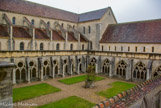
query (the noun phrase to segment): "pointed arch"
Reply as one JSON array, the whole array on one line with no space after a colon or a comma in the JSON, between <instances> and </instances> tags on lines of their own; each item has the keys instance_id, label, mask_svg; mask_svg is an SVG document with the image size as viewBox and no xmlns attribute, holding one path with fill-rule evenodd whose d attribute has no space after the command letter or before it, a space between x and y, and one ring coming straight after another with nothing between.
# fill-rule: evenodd
<instances>
[{"instance_id":1,"label":"pointed arch","mask_svg":"<svg viewBox=\"0 0 161 108\"><path fill-rule=\"evenodd\" d=\"M122 60L120 61L119 62L117 66L116 73L117 76L126 77L126 72L127 64L124 60Z\"/></svg>"}]
</instances>

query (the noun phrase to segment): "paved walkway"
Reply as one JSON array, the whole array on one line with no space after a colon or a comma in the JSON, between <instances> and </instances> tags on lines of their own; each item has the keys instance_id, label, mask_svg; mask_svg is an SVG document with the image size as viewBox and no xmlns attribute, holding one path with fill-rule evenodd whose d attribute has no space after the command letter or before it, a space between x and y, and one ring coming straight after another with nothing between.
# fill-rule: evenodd
<instances>
[{"instance_id":1,"label":"paved walkway","mask_svg":"<svg viewBox=\"0 0 161 108\"><path fill-rule=\"evenodd\" d=\"M102 101L106 99L105 98L97 95L94 93L100 91L105 90L111 86L107 85L113 82L118 81L117 79L107 78L106 78L103 80L95 82L95 86L97 86L94 88L86 89L82 87L84 84L84 82L77 83L72 85L67 85L59 82L57 81L63 78L57 78L55 79L50 79L40 82L40 81L29 83L31 84L22 84L16 85L12 88L18 88L20 87L32 85L42 83L47 83L61 89L63 91L59 92L50 94L46 95L45 95L31 99L22 101L20 102L24 103L31 104L33 103L39 105L41 105L56 101L70 96L77 96L85 99L89 101L95 103L99 103L102 99ZM21 106L18 107L16 104L15 108L21 108L23 107ZM74 77L73 75L72 77ZM27 106L26 108L28 108Z\"/></svg>"}]
</instances>

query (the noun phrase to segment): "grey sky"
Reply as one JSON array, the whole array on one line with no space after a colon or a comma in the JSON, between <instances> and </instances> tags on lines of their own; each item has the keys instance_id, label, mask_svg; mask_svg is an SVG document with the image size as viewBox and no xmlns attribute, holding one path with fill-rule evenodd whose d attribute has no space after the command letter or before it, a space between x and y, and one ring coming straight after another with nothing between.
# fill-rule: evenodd
<instances>
[{"instance_id":1,"label":"grey sky","mask_svg":"<svg viewBox=\"0 0 161 108\"><path fill-rule=\"evenodd\" d=\"M27 0L30 1L35 2L53 7L65 10L76 13L82 13L86 12L103 8L110 6L111 6L112 9L118 22L126 22L143 20L154 19L161 19L161 0Z\"/></svg>"}]
</instances>

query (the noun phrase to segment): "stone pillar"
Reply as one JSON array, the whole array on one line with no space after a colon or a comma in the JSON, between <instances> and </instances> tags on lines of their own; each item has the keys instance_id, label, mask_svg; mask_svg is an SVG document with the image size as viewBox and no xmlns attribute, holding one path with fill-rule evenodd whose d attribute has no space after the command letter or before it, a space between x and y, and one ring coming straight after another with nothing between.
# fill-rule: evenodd
<instances>
[{"instance_id":1,"label":"stone pillar","mask_svg":"<svg viewBox=\"0 0 161 108\"><path fill-rule=\"evenodd\" d=\"M98 64L96 62L95 67L96 65L95 73L98 74Z\"/></svg>"},{"instance_id":2,"label":"stone pillar","mask_svg":"<svg viewBox=\"0 0 161 108\"><path fill-rule=\"evenodd\" d=\"M149 73L149 69L147 69L146 80L150 79Z\"/></svg>"},{"instance_id":3,"label":"stone pillar","mask_svg":"<svg viewBox=\"0 0 161 108\"><path fill-rule=\"evenodd\" d=\"M13 77L12 75L13 79L12 77L13 83L14 84L16 84L16 76L15 69L13 69L13 74L12 72Z\"/></svg>"},{"instance_id":4,"label":"stone pillar","mask_svg":"<svg viewBox=\"0 0 161 108\"><path fill-rule=\"evenodd\" d=\"M62 77L65 77L65 73L64 75L65 71L65 65L63 65L63 70Z\"/></svg>"},{"instance_id":5,"label":"stone pillar","mask_svg":"<svg viewBox=\"0 0 161 108\"><path fill-rule=\"evenodd\" d=\"M30 73L31 71L30 70L32 69L28 68L28 78L27 76L28 80L27 78L28 83L30 83Z\"/></svg>"},{"instance_id":6,"label":"stone pillar","mask_svg":"<svg viewBox=\"0 0 161 108\"><path fill-rule=\"evenodd\" d=\"M79 76L80 72L80 68L79 70L80 66L80 63L78 63L77 73Z\"/></svg>"},{"instance_id":7,"label":"stone pillar","mask_svg":"<svg viewBox=\"0 0 161 108\"><path fill-rule=\"evenodd\" d=\"M109 73L109 77L112 77L113 76L112 71L112 64L109 64L110 72Z\"/></svg>"},{"instance_id":8,"label":"stone pillar","mask_svg":"<svg viewBox=\"0 0 161 108\"><path fill-rule=\"evenodd\" d=\"M12 63L4 62L0 62L0 108L13 108L12 103L13 103L12 94L12 85L11 76L12 68L13 68L16 66Z\"/></svg>"}]
</instances>

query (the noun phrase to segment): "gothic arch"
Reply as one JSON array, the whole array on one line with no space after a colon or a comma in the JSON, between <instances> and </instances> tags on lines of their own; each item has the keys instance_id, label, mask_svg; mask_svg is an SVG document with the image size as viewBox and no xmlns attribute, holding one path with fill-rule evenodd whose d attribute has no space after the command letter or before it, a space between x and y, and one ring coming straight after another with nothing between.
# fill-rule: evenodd
<instances>
[{"instance_id":1,"label":"gothic arch","mask_svg":"<svg viewBox=\"0 0 161 108\"><path fill-rule=\"evenodd\" d=\"M49 77L50 75L50 62L47 60L46 59L43 63L43 76L45 77Z\"/></svg>"},{"instance_id":2,"label":"gothic arch","mask_svg":"<svg viewBox=\"0 0 161 108\"><path fill-rule=\"evenodd\" d=\"M140 62L139 62L135 65L133 73L133 78L136 79L146 80L146 78L147 70L144 63Z\"/></svg>"},{"instance_id":3,"label":"gothic arch","mask_svg":"<svg viewBox=\"0 0 161 108\"><path fill-rule=\"evenodd\" d=\"M161 66L160 66L153 72L153 76L156 76L161 75Z\"/></svg>"},{"instance_id":4,"label":"gothic arch","mask_svg":"<svg viewBox=\"0 0 161 108\"><path fill-rule=\"evenodd\" d=\"M105 74L109 75L110 69L110 61L107 59L106 58L103 62L102 67L102 73Z\"/></svg>"},{"instance_id":5,"label":"gothic arch","mask_svg":"<svg viewBox=\"0 0 161 108\"><path fill-rule=\"evenodd\" d=\"M58 66L58 61L56 60L53 61L54 74L56 76L58 76L59 72L58 68L59 64Z\"/></svg>"},{"instance_id":6,"label":"gothic arch","mask_svg":"<svg viewBox=\"0 0 161 108\"><path fill-rule=\"evenodd\" d=\"M117 66L116 73L117 76L125 77L126 76L126 72L127 64L125 61L121 60L118 64Z\"/></svg>"}]
</instances>

